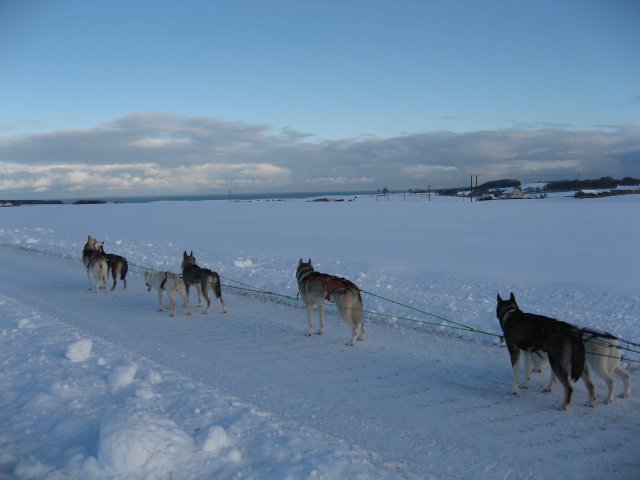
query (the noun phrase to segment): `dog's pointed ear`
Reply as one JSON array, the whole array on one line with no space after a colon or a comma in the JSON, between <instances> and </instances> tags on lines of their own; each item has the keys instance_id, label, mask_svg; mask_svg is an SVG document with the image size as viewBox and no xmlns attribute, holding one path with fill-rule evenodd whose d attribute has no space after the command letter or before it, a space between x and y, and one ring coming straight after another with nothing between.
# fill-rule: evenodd
<instances>
[{"instance_id":1,"label":"dog's pointed ear","mask_svg":"<svg viewBox=\"0 0 640 480\"><path fill-rule=\"evenodd\" d=\"M311 264L312 263L311 258L308 258L308 263Z\"/></svg>"},{"instance_id":2,"label":"dog's pointed ear","mask_svg":"<svg viewBox=\"0 0 640 480\"><path fill-rule=\"evenodd\" d=\"M503 301L499 293L497 295L497 302L499 303Z\"/></svg>"},{"instance_id":3,"label":"dog's pointed ear","mask_svg":"<svg viewBox=\"0 0 640 480\"><path fill-rule=\"evenodd\" d=\"M183 258L186 258L187 256L187 255L186 251L183 251Z\"/></svg>"},{"instance_id":4,"label":"dog's pointed ear","mask_svg":"<svg viewBox=\"0 0 640 480\"><path fill-rule=\"evenodd\" d=\"M193 256L193 252L192 249L189 256Z\"/></svg>"},{"instance_id":5,"label":"dog's pointed ear","mask_svg":"<svg viewBox=\"0 0 640 480\"><path fill-rule=\"evenodd\" d=\"M516 301L515 296L513 292L511 292L510 295L510 299L509 299L510 301L515 303Z\"/></svg>"}]
</instances>

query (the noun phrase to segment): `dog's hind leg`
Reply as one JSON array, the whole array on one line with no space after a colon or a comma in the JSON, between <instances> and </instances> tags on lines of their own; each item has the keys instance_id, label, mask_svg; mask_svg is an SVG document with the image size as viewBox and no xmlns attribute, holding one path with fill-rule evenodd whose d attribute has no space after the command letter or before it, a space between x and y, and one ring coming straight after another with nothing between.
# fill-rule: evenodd
<instances>
[{"instance_id":1,"label":"dog's hind leg","mask_svg":"<svg viewBox=\"0 0 640 480\"><path fill-rule=\"evenodd\" d=\"M333 298L334 298L336 306L340 315L350 328L351 330L351 339L345 344L349 346L354 346L357 333L358 326L356 323L356 317L354 314L353 296L346 293L335 293Z\"/></svg>"},{"instance_id":2,"label":"dog's hind leg","mask_svg":"<svg viewBox=\"0 0 640 480\"><path fill-rule=\"evenodd\" d=\"M553 374L555 375L562 385L564 390L564 399L561 408L563 410L567 410L571 401L573 390L573 386L571 376L571 372L572 368L571 359L572 354L570 348L567 348L567 344L561 344L557 350L549 350L549 359Z\"/></svg>"},{"instance_id":3,"label":"dog's hind leg","mask_svg":"<svg viewBox=\"0 0 640 480\"><path fill-rule=\"evenodd\" d=\"M114 291L116 286L117 277L119 272L119 267L117 263L115 265L111 265L111 270L113 285L112 283L111 291Z\"/></svg>"},{"instance_id":4,"label":"dog's hind leg","mask_svg":"<svg viewBox=\"0 0 640 480\"><path fill-rule=\"evenodd\" d=\"M551 370L550 375L550 379L548 385L543 390L543 392L548 393L552 391L552 388L556 380L556 377L553 371L554 370Z\"/></svg>"},{"instance_id":5,"label":"dog's hind leg","mask_svg":"<svg viewBox=\"0 0 640 480\"><path fill-rule=\"evenodd\" d=\"M159 304L158 311L161 312L163 311L163 292L162 288L158 288L158 300Z\"/></svg>"},{"instance_id":6,"label":"dog's hind leg","mask_svg":"<svg viewBox=\"0 0 640 480\"><path fill-rule=\"evenodd\" d=\"M564 399L561 408L563 410L567 410L569 406L573 392L573 387L570 373L572 369L570 348L566 348L568 344L560 344L558 349L549 350L549 359L553 374L558 378L564 389ZM561 343L563 338L557 337Z\"/></svg>"},{"instance_id":7,"label":"dog's hind leg","mask_svg":"<svg viewBox=\"0 0 640 480\"><path fill-rule=\"evenodd\" d=\"M520 383L520 367L519 363L520 357L520 351L518 347L514 348L508 345L514 378L514 382L512 392L513 395L517 395L519 393Z\"/></svg>"},{"instance_id":8,"label":"dog's hind leg","mask_svg":"<svg viewBox=\"0 0 640 480\"><path fill-rule=\"evenodd\" d=\"M128 270L128 262L125 260L123 263L121 270L120 277L123 283L123 289L126 290L127 285L126 281L126 277Z\"/></svg>"},{"instance_id":9,"label":"dog's hind leg","mask_svg":"<svg viewBox=\"0 0 640 480\"><path fill-rule=\"evenodd\" d=\"M319 316L319 329L317 333L319 335L324 335L324 306L322 303L318 304Z\"/></svg>"},{"instance_id":10,"label":"dog's hind leg","mask_svg":"<svg viewBox=\"0 0 640 480\"><path fill-rule=\"evenodd\" d=\"M360 315L359 323L360 329L360 333L358 337L357 338L358 341L364 341L366 337L365 326L365 324L363 320L362 315Z\"/></svg>"},{"instance_id":11,"label":"dog's hind leg","mask_svg":"<svg viewBox=\"0 0 640 480\"><path fill-rule=\"evenodd\" d=\"M531 352L527 350L525 350L525 382L523 387L528 390L530 383L532 367L532 363Z\"/></svg>"},{"instance_id":12,"label":"dog's hind leg","mask_svg":"<svg viewBox=\"0 0 640 480\"><path fill-rule=\"evenodd\" d=\"M203 278L200 285L200 289L202 292L202 294L205 299L207 303L206 307L202 313L207 315L209 311L211 306L211 301L208 292L208 285L211 281L208 279Z\"/></svg>"},{"instance_id":13,"label":"dog's hind leg","mask_svg":"<svg viewBox=\"0 0 640 480\"><path fill-rule=\"evenodd\" d=\"M183 307L187 315L191 315L192 312L189 306L188 296L186 290L186 286L184 282L180 277L176 276L175 281L175 290L178 294L183 300Z\"/></svg>"},{"instance_id":14,"label":"dog's hind leg","mask_svg":"<svg viewBox=\"0 0 640 480\"><path fill-rule=\"evenodd\" d=\"M563 403L561 407L562 410L567 410L569 406L571 399L573 391L573 387L570 379L568 374L564 374L560 373L562 374L558 377L564 389L564 398Z\"/></svg>"},{"instance_id":15,"label":"dog's hind leg","mask_svg":"<svg viewBox=\"0 0 640 480\"><path fill-rule=\"evenodd\" d=\"M169 317L174 317L175 316L176 304L173 291L168 289L167 293L169 298L170 307L170 312Z\"/></svg>"},{"instance_id":16,"label":"dog's hind leg","mask_svg":"<svg viewBox=\"0 0 640 480\"><path fill-rule=\"evenodd\" d=\"M589 399L587 405L591 407L595 407L596 402L595 389L590 377L586 363L583 371L581 377L587 389L589 395Z\"/></svg>"},{"instance_id":17,"label":"dog's hind leg","mask_svg":"<svg viewBox=\"0 0 640 480\"><path fill-rule=\"evenodd\" d=\"M357 328L355 324L353 323L353 319L349 319L348 323L351 329L352 335L351 334L351 339L345 344L349 346L354 346L355 344L355 340L357 336Z\"/></svg>"},{"instance_id":18,"label":"dog's hind leg","mask_svg":"<svg viewBox=\"0 0 640 480\"><path fill-rule=\"evenodd\" d=\"M352 311L352 318L357 332L358 328L359 328L360 333L356 340L360 341L364 341L366 336L365 330L363 306L362 301L358 300L355 305Z\"/></svg>"},{"instance_id":19,"label":"dog's hind leg","mask_svg":"<svg viewBox=\"0 0 640 480\"><path fill-rule=\"evenodd\" d=\"M228 311L223 299L222 296L221 288L220 279L218 275L214 275L216 276L213 279L212 288L214 292L216 297L219 301L222 307L222 311L223 313L227 313Z\"/></svg>"},{"instance_id":20,"label":"dog's hind leg","mask_svg":"<svg viewBox=\"0 0 640 480\"><path fill-rule=\"evenodd\" d=\"M221 296L219 297L217 297L221 305L222 309L222 313L228 313L228 310L224 302L224 301Z\"/></svg>"},{"instance_id":21,"label":"dog's hind leg","mask_svg":"<svg viewBox=\"0 0 640 480\"><path fill-rule=\"evenodd\" d=\"M605 382L607 386L608 390L607 399L605 400L605 404L609 404L613 403L614 399L615 391L615 382L610 372L598 370L594 368L599 375Z\"/></svg>"},{"instance_id":22,"label":"dog's hind leg","mask_svg":"<svg viewBox=\"0 0 640 480\"><path fill-rule=\"evenodd\" d=\"M187 315L192 315L192 312L189 306L188 297L185 295L183 295L181 294L182 297L184 302L183 305L184 310L186 311Z\"/></svg>"},{"instance_id":23,"label":"dog's hind leg","mask_svg":"<svg viewBox=\"0 0 640 480\"><path fill-rule=\"evenodd\" d=\"M307 319L307 336L312 336L312 324L313 308L313 304L311 303L306 303L305 306L306 313Z\"/></svg>"},{"instance_id":24,"label":"dog's hind leg","mask_svg":"<svg viewBox=\"0 0 640 480\"><path fill-rule=\"evenodd\" d=\"M620 376L623 381L624 385L624 390L622 394L621 393L621 398L629 398L631 395L631 387L629 374L620 367L618 366L613 372Z\"/></svg>"}]
</instances>

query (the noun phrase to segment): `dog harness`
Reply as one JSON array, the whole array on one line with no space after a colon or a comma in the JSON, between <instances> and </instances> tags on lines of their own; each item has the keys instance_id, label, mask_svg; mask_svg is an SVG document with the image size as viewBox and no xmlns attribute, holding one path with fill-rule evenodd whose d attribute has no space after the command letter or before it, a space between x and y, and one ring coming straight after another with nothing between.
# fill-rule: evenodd
<instances>
[{"instance_id":1,"label":"dog harness","mask_svg":"<svg viewBox=\"0 0 640 480\"><path fill-rule=\"evenodd\" d=\"M327 287L327 291L325 297L326 300L331 302L334 294L337 290L343 289L358 288L352 282L344 278L321 273L317 272L314 272L308 277L312 277L321 282Z\"/></svg>"},{"instance_id":2,"label":"dog harness","mask_svg":"<svg viewBox=\"0 0 640 480\"><path fill-rule=\"evenodd\" d=\"M164 278L160 285L160 289L163 290L168 278L168 272L165 271L164 274Z\"/></svg>"}]
</instances>

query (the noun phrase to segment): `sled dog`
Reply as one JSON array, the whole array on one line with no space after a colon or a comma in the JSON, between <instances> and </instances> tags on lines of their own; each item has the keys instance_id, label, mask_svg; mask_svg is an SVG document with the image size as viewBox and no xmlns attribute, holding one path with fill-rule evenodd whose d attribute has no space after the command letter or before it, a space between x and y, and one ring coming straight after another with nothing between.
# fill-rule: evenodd
<instances>
[{"instance_id":1,"label":"sled dog","mask_svg":"<svg viewBox=\"0 0 640 480\"><path fill-rule=\"evenodd\" d=\"M547 353L552 370L563 385L565 394L561 409L566 410L569 406L573 391L573 384L578 378L582 378L587 388L589 396L588 406L595 406L595 390L590 378L585 357L585 348L580 331L572 325L545 316L522 312L516 302L515 295L511 292L510 299L504 300L497 294L497 302L496 315L500 323L509 353L514 374L514 385L512 393L518 394L520 382L519 368L520 350L531 352L543 351Z\"/></svg>"},{"instance_id":2,"label":"sled dog","mask_svg":"<svg viewBox=\"0 0 640 480\"><path fill-rule=\"evenodd\" d=\"M189 307L185 284L182 278L177 274L170 272L164 272L153 270L145 270L144 275L146 285L149 292L153 287L158 292L159 311L163 311L163 291L166 291L169 298L170 317L175 317L176 303L174 296L177 293L184 301L183 305L187 315L191 315L192 313Z\"/></svg>"},{"instance_id":3,"label":"sled dog","mask_svg":"<svg viewBox=\"0 0 640 480\"><path fill-rule=\"evenodd\" d=\"M353 335L347 345L353 346L359 331L358 341L365 341L365 326L363 320L363 305L361 293L357 286L349 280L315 271L310 258L307 263L300 259L296 272L296 277L298 284L300 296L305 304L307 317L307 336L312 336L312 309L314 304L318 304L319 318L319 326L318 335L324 335L324 301L326 300L334 302L342 319L350 326Z\"/></svg>"},{"instance_id":4,"label":"sled dog","mask_svg":"<svg viewBox=\"0 0 640 480\"><path fill-rule=\"evenodd\" d=\"M91 277L93 275L95 287L95 291L97 294L100 287L107 288L107 282L108 264L104 257L103 249L103 242L97 240L90 235L83 249L82 256L83 263L86 271L89 288L91 290L93 287Z\"/></svg>"},{"instance_id":5,"label":"sled dog","mask_svg":"<svg viewBox=\"0 0 640 480\"><path fill-rule=\"evenodd\" d=\"M585 328L575 327L580 329L584 342L587 362L592 371L595 371L606 383L608 390L607 398L605 403L610 404L614 401L615 393L615 382L613 378L614 373L621 377L624 384L624 390L620 397L623 398L629 398L631 393L631 387L629 374L621 367L622 354L619 349L619 343L616 336L608 332L588 327ZM548 361L547 356L536 356L534 359L534 366L541 372ZM551 371L549 383L543 391L550 392L556 380L555 374Z\"/></svg>"},{"instance_id":6,"label":"sled dog","mask_svg":"<svg viewBox=\"0 0 640 480\"><path fill-rule=\"evenodd\" d=\"M198 266L192 250L188 256L186 252L183 252L182 271L182 276L185 284L187 299L191 285L195 285L198 298L198 305L201 305L201 291L207 303L207 304L202 314L206 314L210 311L211 302L208 292L208 288L212 289L216 297L221 302L223 314L228 311L222 298L220 279L218 273L214 272L209 269Z\"/></svg>"},{"instance_id":7,"label":"sled dog","mask_svg":"<svg viewBox=\"0 0 640 480\"><path fill-rule=\"evenodd\" d=\"M123 288L126 289L126 277L128 270L128 263L125 257L120 256L115 254L108 253L103 253L108 265L108 269L111 273L113 282L111 289L112 292L115 288L118 275L123 283Z\"/></svg>"}]
</instances>

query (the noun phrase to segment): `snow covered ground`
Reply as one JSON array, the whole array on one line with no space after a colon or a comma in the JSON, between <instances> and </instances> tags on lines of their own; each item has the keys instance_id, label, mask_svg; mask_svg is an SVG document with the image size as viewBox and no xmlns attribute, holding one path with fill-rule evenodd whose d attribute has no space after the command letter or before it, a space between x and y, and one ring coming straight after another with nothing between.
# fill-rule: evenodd
<instances>
[{"instance_id":1,"label":"snow covered ground","mask_svg":"<svg viewBox=\"0 0 640 480\"><path fill-rule=\"evenodd\" d=\"M599 405L588 409L584 385L578 383L570 411L560 412L561 388L544 395L547 374L534 376L532 388L511 396L512 375L507 352L495 336L441 326L444 318L490 333L500 333L495 313L495 294L514 291L523 309L611 331L635 342L640 341L640 256L637 252L639 196L580 201L562 197L537 200L467 203L460 199L395 196L387 203L365 195L352 202L264 201L238 202L219 201L0 208L0 478L167 479L251 478L260 479L472 478L477 479L640 478L640 417L637 391L640 354L628 352L625 366L631 374L632 397L603 406L606 387L599 377L594 378ZM295 268L299 257L312 258L318 270L351 278L366 292L368 339L353 348L344 345L351 335L330 306L325 337L306 337L305 311L296 299ZM230 311L223 315L215 302L210 315L156 312L156 295L146 291L141 266L178 272L184 249L223 276L223 294ZM104 241L106 251L126 256L131 264L127 291L89 292L79 255L89 233ZM245 285L279 294L270 295L234 288Z\"/></svg>"}]
</instances>

